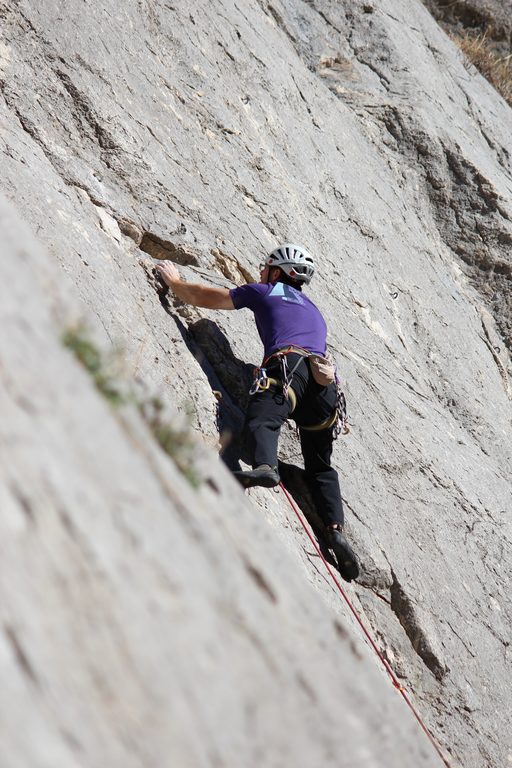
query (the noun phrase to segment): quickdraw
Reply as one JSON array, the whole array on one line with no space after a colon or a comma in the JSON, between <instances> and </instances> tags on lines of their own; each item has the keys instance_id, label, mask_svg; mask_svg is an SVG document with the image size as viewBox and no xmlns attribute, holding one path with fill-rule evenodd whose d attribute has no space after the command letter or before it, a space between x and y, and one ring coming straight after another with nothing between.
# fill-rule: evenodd
<instances>
[{"instance_id":1,"label":"quickdraw","mask_svg":"<svg viewBox=\"0 0 512 768\"><path fill-rule=\"evenodd\" d=\"M267 375L266 367L254 368L255 378L249 391L249 395L253 395L258 392L267 390L270 385L270 380Z\"/></svg>"},{"instance_id":2,"label":"quickdraw","mask_svg":"<svg viewBox=\"0 0 512 768\"><path fill-rule=\"evenodd\" d=\"M287 359L286 355L290 353L287 349L286 351L277 353L281 369L283 390L283 396L287 399L289 399L290 386L293 379L293 375L303 360L304 355L301 356L291 370L288 369Z\"/></svg>"},{"instance_id":3,"label":"quickdraw","mask_svg":"<svg viewBox=\"0 0 512 768\"><path fill-rule=\"evenodd\" d=\"M249 391L250 396L266 390L272 385L282 386L283 396L287 399L292 400L292 412L296 403L296 397L290 388L294 372L308 353L304 350L299 350L299 348L290 347L285 349L277 351L264 360L262 366L254 369L255 378ZM279 363L280 368L281 378L277 379L269 378L265 365L273 358L277 358ZM302 355L290 371L288 368L286 355L293 352Z\"/></svg>"},{"instance_id":4,"label":"quickdraw","mask_svg":"<svg viewBox=\"0 0 512 768\"><path fill-rule=\"evenodd\" d=\"M336 371L335 379L336 387L336 404L335 409L336 419L333 432L333 440L336 440L340 434L345 435L350 432L348 421L346 405L346 399L341 387L338 376Z\"/></svg>"},{"instance_id":5,"label":"quickdraw","mask_svg":"<svg viewBox=\"0 0 512 768\"><path fill-rule=\"evenodd\" d=\"M265 391L272 386L282 389L282 380L271 377L267 377L263 380L257 376L254 381L249 392L250 396L259 393L257 392ZM290 386L288 389L288 397L291 406L290 411L290 416L293 412L297 403L296 394ZM255 372L258 372L262 369L255 369Z\"/></svg>"}]
</instances>

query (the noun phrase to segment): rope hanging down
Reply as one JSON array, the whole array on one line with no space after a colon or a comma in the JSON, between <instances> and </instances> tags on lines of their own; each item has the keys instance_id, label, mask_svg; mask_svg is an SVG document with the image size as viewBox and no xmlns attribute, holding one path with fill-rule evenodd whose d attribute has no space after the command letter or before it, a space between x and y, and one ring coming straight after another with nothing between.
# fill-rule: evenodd
<instances>
[{"instance_id":1,"label":"rope hanging down","mask_svg":"<svg viewBox=\"0 0 512 768\"><path fill-rule=\"evenodd\" d=\"M379 649L358 615L356 611L329 564L323 555L317 543L311 534L300 512L281 481L279 485L317 553L323 562L327 570L331 576L338 590L348 606L368 641L376 653L389 675L392 681L394 686L402 696L422 729L426 735L442 761L446 768L452 768L452 766L444 754L436 740L421 718L411 701L405 689L401 684L389 664L383 656Z\"/></svg>"}]
</instances>

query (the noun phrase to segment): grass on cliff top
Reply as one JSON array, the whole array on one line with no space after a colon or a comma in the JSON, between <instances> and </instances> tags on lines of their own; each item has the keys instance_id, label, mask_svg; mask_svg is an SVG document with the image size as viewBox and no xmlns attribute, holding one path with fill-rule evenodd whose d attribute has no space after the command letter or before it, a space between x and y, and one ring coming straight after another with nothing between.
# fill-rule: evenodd
<instances>
[{"instance_id":1,"label":"grass on cliff top","mask_svg":"<svg viewBox=\"0 0 512 768\"><path fill-rule=\"evenodd\" d=\"M492 43L488 37L488 31L478 34L467 31L463 34L455 34L451 36L453 40L469 60L503 97L512 107L512 53L506 56L498 54L494 49Z\"/></svg>"},{"instance_id":2,"label":"grass on cliff top","mask_svg":"<svg viewBox=\"0 0 512 768\"><path fill-rule=\"evenodd\" d=\"M166 420L164 414L164 405L158 397L142 398L132 390L122 385L116 373L115 356L106 357L92 341L86 326L78 325L67 329L62 336L62 344L70 350L90 375L96 387L112 407L119 407L131 403L135 405L160 447L173 461L192 486L196 489L200 484L200 479L194 467L195 444L188 429L177 428ZM187 416L190 420L190 409L187 409Z\"/></svg>"}]
</instances>

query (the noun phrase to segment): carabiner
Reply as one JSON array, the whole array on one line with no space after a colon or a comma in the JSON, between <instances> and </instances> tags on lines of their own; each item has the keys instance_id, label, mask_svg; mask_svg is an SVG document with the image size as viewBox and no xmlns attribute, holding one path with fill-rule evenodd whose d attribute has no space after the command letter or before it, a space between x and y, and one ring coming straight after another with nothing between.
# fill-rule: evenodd
<instances>
[{"instance_id":1,"label":"carabiner","mask_svg":"<svg viewBox=\"0 0 512 768\"><path fill-rule=\"evenodd\" d=\"M256 368L255 371L255 378L249 392L250 395L253 395L260 391L264 391L268 389L270 385L270 381L267 375L265 368Z\"/></svg>"}]
</instances>

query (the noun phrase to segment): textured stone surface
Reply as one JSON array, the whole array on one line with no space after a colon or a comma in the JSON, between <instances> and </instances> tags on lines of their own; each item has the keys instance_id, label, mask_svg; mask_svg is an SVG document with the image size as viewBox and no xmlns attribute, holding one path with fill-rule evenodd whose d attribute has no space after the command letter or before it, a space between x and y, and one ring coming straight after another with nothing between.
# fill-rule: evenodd
<instances>
[{"instance_id":1,"label":"textured stone surface","mask_svg":"<svg viewBox=\"0 0 512 768\"><path fill-rule=\"evenodd\" d=\"M113 412L93 387L90 379L60 342L63 302L59 321L48 310L46 294L62 295L61 275L44 264L45 257L4 203L0 204L0 226L3 250L0 316L3 332L0 347L0 497L1 503L0 636L2 764L6 766L182 766L243 765L254 766L321 765L360 764L377 767L381 764L435 766L435 757L385 677L378 672L365 646L305 581L299 564L275 541L213 453L199 461L205 481L197 492L158 448L134 411ZM27 284L34 298L26 303Z\"/></svg>"},{"instance_id":2,"label":"textured stone surface","mask_svg":"<svg viewBox=\"0 0 512 768\"><path fill-rule=\"evenodd\" d=\"M257 363L261 350L249 312L215 313L189 308L154 290L153 258L172 258L188 279L226 286L255 277L261 256L279 240L303 241L320 263L309 294L326 310L331 344L345 378L353 431L336 448L351 537L361 553L366 573L350 593L441 743L465 766L503 766L512 754L510 738L511 509L511 269L512 215L511 110L481 76L471 70L422 4L401 0L372 2L142 3L101 2L92 14L73 1L0 3L1 186L61 271L52 275L49 299L91 319L99 339L122 345L127 376L136 376L182 413L193 403L195 430L216 446L219 425L236 432L242 420L248 363ZM255 765L270 744L269 764L340 764L325 742L353 750L346 763L400 765L399 750L379 759L380 744L391 745L391 729L400 728L404 765L419 764L424 739L403 707L370 738L383 713L366 695L366 680L380 679L368 659L357 667L349 650L325 639L324 622L351 624L317 569L317 561L280 495L251 491L252 510L245 506L221 466L214 471L223 495L193 505L194 538L179 510L190 492L183 483L156 503L153 459L120 458L119 476L106 471L89 441L85 471L81 455L85 425L98 422L113 431L104 454L131 457L131 441L91 394L74 429L68 421L75 408L51 409L62 389L71 397L77 386L65 383L70 362L60 351L51 379L62 377L62 387L42 388L41 420L47 413L61 447L51 459L80 529L85 572L99 560L114 580L96 598L106 617L90 641L97 650L123 637L137 663L117 659L117 674L130 688L127 702L137 701L139 676L157 686L156 703L120 712L111 703L109 729L156 718L155 752L146 761L154 765L172 741L183 765L229 765L235 744ZM227 546L250 546L252 562L272 590L287 589L287 618L279 621L249 601L237 627L252 627L245 642L217 608L216 590L244 606L247 577L224 561ZM55 602L42 612L66 648L72 621L64 597L41 578L34 585L18 580L19 622L33 625L33 645L44 649L36 671L55 665L43 652L53 633L38 609L44 598ZM203 694L212 666L173 666L192 642L200 657L208 642L236 667L220 692L219 718L208 720ZM136 515L138 556L115 527L117 477L126 477L129 510L160 509L155 525ZM27 522L41 575L52 565L79 591L80 578L66 544L42 546ZM13 429L28 454L9 451L14 472L44 475L44 442L27 425ZM147 570L146 558L174 570L177 639L170 652L162 623L173 612ZM12 264L21 260L15 243L1 267L10 269L1 287L21 279L11 311L18 319L41 305ZM266 658L286 698L283 706L270 682L260 690L257 661L247 685L241 682L247 644ZM319 681L310 705L291 682L292 637L298 639L307 671ZM222 717L238 708L262 724L255 735L242 726L238 743L222 733ZM185 694L171 708L175 731L158 719L169 704L165 682L183 668ZM127 759L113 730L96 748L103 764ZM281 459L298 465L298 446L292 430L284 431ZM157 595L151 651L144 653L143 618ZM38 358L11 392L38 391ZM209 757L190 753L198 727L211 738ZM69 653L68 697L77 658L87 667L95 649ZM59 335L35 318L28 327L48 345ZM21 549L17 563L2 563L4 578L16 580L28 551ZM51 735L41 724L47 702L33 708L34 726L51 746ZM288 728L275 728L277 712L287 712L299 743L290 743ZM15 371L15 347L7 342L2 371ZM193 560L196 581L188 585L180 566ZM348 697L344 684L328 682L334 668L351 683ZM172 506L185 532L176 533L165 510ZM33 509L58 507L42 493ZM44 536L65 536L57 520ZM14 528L24 502L11 503ZM78 740L92 749L93 727ZM79 452L68 473L58 467ZM16 682L20 710L27 690ZM101 747L121 751L107 761ZM221 638L231 637L233 645L222 650ZM100 706L92 692L88 712ZM81 720L79 712L69 710L69 721ZM220 409L212 390L224 393Z\"/></svg>"}]
</instances>

